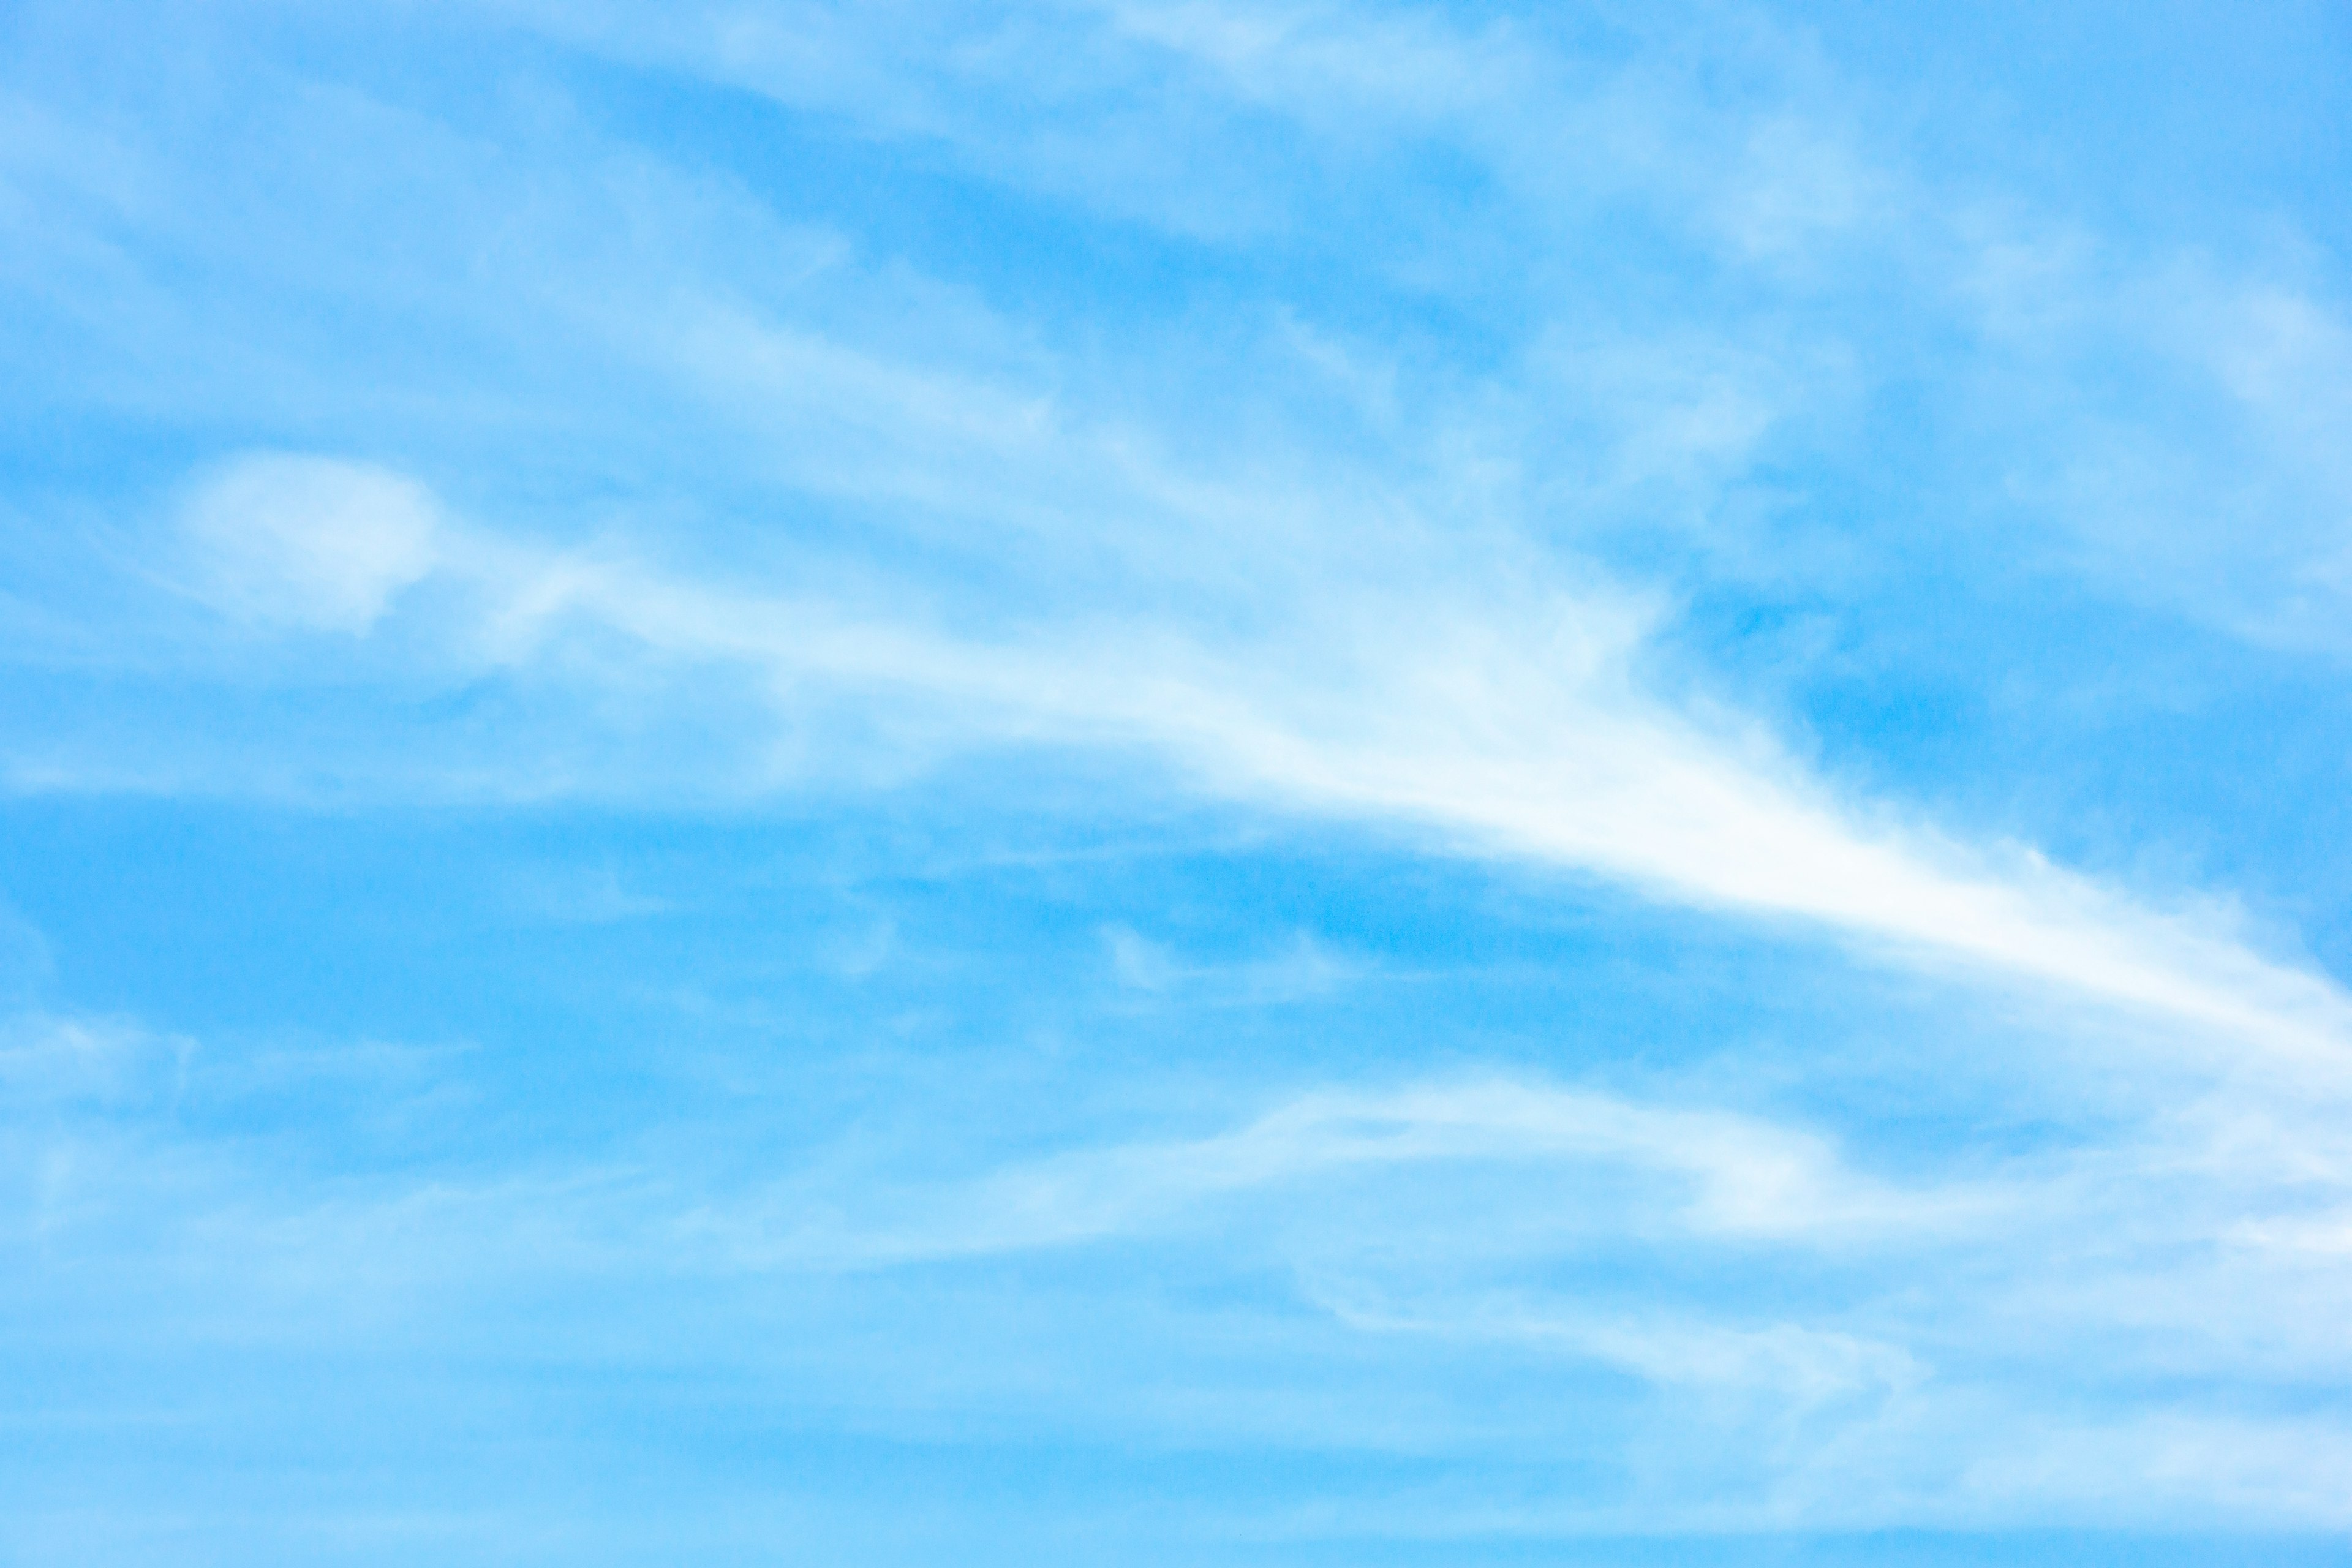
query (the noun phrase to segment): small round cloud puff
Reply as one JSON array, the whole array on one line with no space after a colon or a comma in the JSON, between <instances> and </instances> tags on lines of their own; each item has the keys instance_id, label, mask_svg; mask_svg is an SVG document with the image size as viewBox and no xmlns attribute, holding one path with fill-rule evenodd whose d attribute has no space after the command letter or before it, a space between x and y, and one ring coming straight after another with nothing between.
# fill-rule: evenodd
<instances>
[{"instance_id":1,"label":"small round cloud puff","mask_svg":"<svg viewBox=\"0 0 2352 1568\"><path fill-rule=\"evenodd\" d=\"M215 607L244 619L360 635L371 629L400 593L430 574L440 562L440 507L428 489L393 471L371 465L319 457L263 453L241 457L213 471L188 498L181 522L199 554L197 592Z\"/></svg>"}]
</instances>

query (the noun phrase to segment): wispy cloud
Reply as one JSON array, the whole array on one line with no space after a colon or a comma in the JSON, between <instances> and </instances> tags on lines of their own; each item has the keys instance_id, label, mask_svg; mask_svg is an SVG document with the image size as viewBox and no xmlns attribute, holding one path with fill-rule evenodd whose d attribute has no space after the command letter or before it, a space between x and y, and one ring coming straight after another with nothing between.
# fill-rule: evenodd
<instances>
[{"instance_id":1,"label":"wispy cloud","mask_svg":"<svg viewBox=\"0 0 2352 1568\"><path fill-rule=\"evenodd\" d=\"M1716 1237L1820 1240L1926 1228L1962 1220L1989 1199L1960 1194L1903 1195L1843 1171L1820 1141L1728 1115L1641 1106L1611 1096L1500 1082L1411 1089L1387 1095L1334 1092L1307 1096L1229 1134L1067 1155L909 1203L934 1212L911 1223L869 1210L811 1232L766 1235L767 1226L712 1215L707 1223L743 1262L771 1266L866 1267L1101 1241L1185 1223L1202 1204L1360 1170L1428 1163L1622 1168L1665 1184L1664 1196L1643 1196L1610 1223L1637 1230L1651 1226ZM1570 1189L1562 1188L1560 1221L1570 1222ZM784 1207L799 1209L806 1199L793 1194Z\"/></svg>"},{"instance_id":2,"label":"wispy cloud","mask_svg":"<svg viewBox=\"0 0 2352 1568\"><path fill-rule=\"evenodd\" d=\"M1644 892L1704 907L1812 921L1885 953L1958 963L2167 1019L2220 1046L2340 1078L2352 1010L2330 982L2263 958L2195 917L2153 912L2023 850L1974 851L1875 809L1843 806L1753 728L1686 717L1641 689L1634 663L1638 622L1622 605L1562 589L1403 601L1377 589L1316 601L1311 637L1209 647L1180 624L1050 626L992 641L961 637L919 623L708 585L616 556L551 551L453 528L436 537L439 576L472 605L462 633L486 670L554 660L567 637L618 634L645 658L745 666L786 704L830 687L905 716L893 729L923 747L1028 744L1122 750L1155 758L1211 793L1434 835L1467 853L1544 859L1621 879ZM371 514L339 503L312 531L291 533L278 520L303 514L300 498L278 499L240 531L224 494L247 497L284 472L317 488L322 469L264 457L233 468L194 503L205 542L230 542L241 568L297 584L316 574L364 578L411 533L405 510L385 521L396 542L366 532ZM350 533L360 562L325 567ZM383 481L362 469L343 482L371 494Z\"/></svg>"},{"instance_id":3,"label":"wispy cloud","mask_svg":"<svg viewBox=\"0 0 2352 1568\"><path fill-rule=\"evenodd\" d=\"M2319 1483L2343 1434L2308 1411L2235 1411L2196 1392L2214 1380L2326 1378L2347 1352L2323 1307L2344 1285L2342 1252L2207 1230L2218 1212L2284 1214L2322 1187L2340 1204L2345 1173L2280 1182L2244 1163L2182 1178L2176 1152L2129 1142L2022 1155L1971 1177L1865 1170L1818 1131L1749 1113L1520 1078L1305 1089L1231 1123L921 1173L873 1127L851 1125L778 1173L767 1125L702 1126L691 1142L418 1174L394 1167L292 1185L233 1111L258 1083L231 1052L151 1048L135 1026L20 1016L0 1066L14 1094L37 1077L48 1114L0 1142L17 1219L0 1237L16 1260L74 1258L72 1272L40 1274L39 1300L67 1300L136 1268L171 1320L171 1343L323 1355L358 1331L378 1344L464 1346L470 1356L562 1352L581 1366L637 1362L681 1320L704 1325L688 1358L759 1388L819 1362L885 1426L960 1409L1193 1444L1250 1441L1458 1456L1559 1450L1561 1402L1610 1408L1637 1458L1632 1489L1609 1496L1402 1500L1383 1530L1460 1535L2123 1519L2334 1525L2342 1496ZM2129 1422L2048 1418L2045 1384L2066 1374L2126 1380L2159 1368L2181 1393ZM1160 1346L1179 1384L1115 1358L1077 1386L1045 1369L1140 1333ZM457 1058L361 1049L341 1068L405 1084L453 1070ZM961 1300L958 1372L903 1338ZM116 1305L80 1331L160 1332ZM1342 1368L1355 1395L1318 1395L1313 1367ZM494 1303L553 1302L501 1327ZM89 1093L90 1053L109 1056L103 1093ZM1145 1257L1149 1279L1105 1262ZM2218 1181L2231 1199L2198 1212Z\"/></svg>"},{"instance_id":4,"label":"wispy cloud","mask_svg":"<svg viewBox=\"0 0 2352 1568\"><path fill-rule=\"evenodd\" d=\"M2344 1528L2352 1025L2338 905L2352 312L2319 201L2261 219L2164 176L2179 213L2071 209L2032 177L2110 79L2089 69L2041 132L1871 57L1859 29L1759 5L1489 10L1202 3L541 5L358 12L26 9L0 52L0 400L22 437L0 456L0 780L7 793L0 1152L9 1407L45 1434L89 1411L147 1432L178 1378L226 1408L257 1379L299 1415L254 1442L309 1455L457 1366L451 1432L585 1389L577 1431L683 1431L625 1402L707 1386L837 1444L1120 1443L1122 1452L1285 1456L1263 1506L1220 1490L1219 1542L2095 1523ZM1239 873L1204 893L1153 851L1061 850L1163 817L1213 821ZM1052 826L1034 857L963 844L974 779ZM60 1531L47 1480L129 1472L51 1444L0 1495ZM716 1468L674 1447L641 1467L704 1508ZM1541 1005L1471 985L1498 949L1546 977ZM462 847L419 858L388 847L427 818ZM1903 59L1939 58L1935 20L1903 19ZM1436 908L1430 878L1492 901Z\"/></svg>"}]
</instances>

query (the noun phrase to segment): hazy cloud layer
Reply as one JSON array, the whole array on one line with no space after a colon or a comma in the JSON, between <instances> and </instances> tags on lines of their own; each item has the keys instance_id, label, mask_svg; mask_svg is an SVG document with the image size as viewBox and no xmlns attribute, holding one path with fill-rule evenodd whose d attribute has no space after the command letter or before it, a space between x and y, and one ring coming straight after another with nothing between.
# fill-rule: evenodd
<instances>
[{"instance_id":1,"label":"hazy cloud layer","mask_svg":"<svg viewBox=\"0 0 2352 1568\"><path fill-rule=\"evenodd\" d=\"M1936 1560L2054 1560L2105 1531L2140 1552L2340 1549L2352 1453L2352 1167L2345 626L2352 624L2352 324L2342 254L2344 32L2313 10L1995 5L1962 19L1770 7L1249 6L1187 4L272 6L17 9L0 24L0 1247L2 1542L27 1561L1174 1560L1855 1551L1892 1530Z\"/></svg>"}]
</instances>

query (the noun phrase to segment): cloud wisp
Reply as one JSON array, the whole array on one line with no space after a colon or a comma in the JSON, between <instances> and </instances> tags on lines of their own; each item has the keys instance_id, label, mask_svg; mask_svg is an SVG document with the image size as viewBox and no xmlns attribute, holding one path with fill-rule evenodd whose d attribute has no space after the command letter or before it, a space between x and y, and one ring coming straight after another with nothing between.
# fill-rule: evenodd
<instances>
[{"instance_id":1,"label":"cloud wisp","mask_svg":"<svg viewBox=\"0 0 2352 1568\"><path fill-rule=\"evenodd\" d=\"M694 1554L658 1528L759 1497L840 1521L849 1559L900 1523L1017 1560L1224 1560L1363 1538L1452 1562L1576 1535L2185 1525L2342 1531L2352 1434L2352 1016L2343 818L2352 352L2335 170L2179 39L2244 47L2266 84L2352 77L2303 19L2083 4L1916 16L1744 0L1556 7L1066 0L1006 9L884 0L91 8L35 1L0 21L0 1550L117 1516L193 1560L319 1556L255 1521L339 1466L354 1558L414 1560L413 1507L505 1522L480 1556L560 1514L572 1562ZM826 1557L827 1542L779 1525L760 1550Z\"/></svg>"},{"instance_id":2,"label":"cloud wisp","mask_svg":"<svg viewBox=\"0 0 2352 1568\"><path fill-rule=\"evenodd\" d=\"M1382 1528L1465 1538L1715 1528L1826 1529L2122 1516L2324 1528L2344 1522L2342 1495L2315 1483L2347 1439L2324 1415L2238 1408L2206 1384L2339 1376L2347 1351L2311 1311L2344 1284L2342 1252L2230 1244L2215 1219L2293 1215L2313 1182L2235 1178L2218 1206L2155 1144L2042 1151L1975 1172L1874 1172L1801 1123L1519 1076L1307 1088L1210 1126L989 1158L896 1148L870 1123L793 1152L782 1180L734 1172L775 1163L771 1124L696 1125L691 1141L420 1176L396 1168L293 1184L238 1128L240 1098L283 1091L286 1064L67 1016L20 1016L0 1036L0 1090L24 1117L0 1141L0 1184L20 1208L0 1239L13 1264L46 1258L11 1309L101 1299L135 1272L156 1319L112 1304L77 1332L148 1335L194 1359L222 1346L305 1354L331 1386L352 1377L348 1337L482 1357L717 1369L730 1387L851 1401L868 1428L927 1430L955 1412L1176 1446L1575 1461L1562 1405L1602 1415L1627 1476L1602 1488L1532 1489L1522 1502L1396 1499ZM2045 1408L2052 1378L2136 1378L2153 1366L2182 1390L2125 1423ZM347 1074L427 1099L454 1058L342 1050L291 1068ZM959 1104L986 1103L975 1082L943 1087ZM1143 1334L1156 1355L1110 1354ZM2161 1510L2132 1500L2163 1484Z\"/></svg>"},{"instance_id":3,"label":"cloud wisp","mask_svg":"<svg viewBox=\"0 0 2352 1568\"><path fill-rule=\"evenodd\" d=\"M1646 1226L1664 1236L1831 1246L1900 1235L1920 1244L1948 1226L1979 1224L2000 1202L1991 1193L1903 1194L1847 1171L1822 1141L1731 1114L1646 1106L1612 1095L1509 1081L1412 1087L1383 1094L1328 1090L1297 1099L1238 1130L1208 1137L1067 1154L907 1200L921 1219L894 1219L870 1197L827 1226L795 1231L789 1220L715 1212L692 1224L741 1267L856 1269L1083 1245L1196 1224L1202 1206L1367 1171L1491 1165L1628 1173L1662 1191L1628 1212L1574 1218L1573 1183L1563 1174L1558 1224L1616 1234ZM779 1216L807 1211L813 1194L790 1191L774 1205Z\"/></svg>"},{"instance_id":4,"label":"cloud wisp","mask_svg":"<svg viewBox=\"0 0 2352 1568\"><path fill-rule=\"evenodd\" d=\"M1752 726L1702 723L1640 689L1638 623L1623 600L1559 590L1411 599L1374 588L1311 600L1287 637L1211 647L1174 622L1087 623L983 639L835 605L705 584L625 557L533 547L444 521L426 529L419 491L376 470L262 455L221 470L189 503L197 544L224 557L225 605L310 605L311 624L362 631L396 592L433 582L465 604L454 638L485 670L548 662L572 637L617 637L643 661L736 667L759 678L779 710L827 693L850 695L920 747L1033 745L1138 753L1213 795L1403 830L1465 853L1549 863L1617 879L1652 897L1756 917L1803 920L1874 950L2071 994L2175 1026L2216 1061L2307 1074L2339 1086L2352 1041L2352 1004L2327 980L2263 958L2204 921L2148 910L2023 850L1988 854L1840 804Z\"/></svg>"}]
</instances>

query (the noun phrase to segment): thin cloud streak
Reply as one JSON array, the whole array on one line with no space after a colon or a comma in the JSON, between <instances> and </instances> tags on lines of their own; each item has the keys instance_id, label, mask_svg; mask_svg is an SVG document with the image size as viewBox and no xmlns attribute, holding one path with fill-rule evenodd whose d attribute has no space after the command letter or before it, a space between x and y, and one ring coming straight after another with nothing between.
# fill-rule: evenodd
<instances>
[{"instance_id":1,"label":"thin cloud streak","mask_svg":"<svg viewBox=\"0 0 2352 1568\"><path fill-rule=\"evenodd\" d=\"M938 143L986 176L1246 253L1252 241L1312 230L1333 194L1261 145L1270 124L1345 168L1377 149L1447 147L1508 192L1510 216L1566 247L1601 212L1642 211L1719 277L1764 277L1786 291L1772 309L1719 305L1696 335L1687 320L1649 323L1648 374L1676 374L1696 353L1743 352L1778 367L1802 352L1865 384L1906 377L1905 345L1917 319L1936 320L1968 345L1945 421L2008 453L2002 487L2032 506L2036 526L2017 544L2130 599L2160 605L2263 647L2341 658L2352 590L2352 544L2342 526L2352 491L2339 433L2352 382L2346 307L2298 257L2308 244L2288 233L2265 258L2226 270L2195 249L2138 246L1987 189L1974 171L1940 171L1905 157L1902 128L1875 123L1810 27L1750 6L1583 18L1624 54L1599 66L1527 16L1468 23L1439 14L1185 4L1064 4L1016 19L929 7L751 6L720 0L647 20L617 10L509 5L509 16L570 45L757 92L791 110L844 118L876 138ZM1518 388L1522 420L1591 395L1588 366L1531 365ZM1750 461L1776 418L1820 416L1815 395L1734 409L1732 455ZM1677 430L1673 412L1627 434L1625 456L1662 444L1687 467L1719 434ZM1416 253L1391 264L1466 300L1481 289L1455 262ZM1577 318L1573 290L1538 286L1524 309L1548 328ZM1736 559L1737 532L1713 519L1707 547ZM1905 303L1892 317L1870 295L1888 279ZM1164 148L1200 141L1197 155L1169 168ZM1700 401L1679 416L1685 423L1727 412ZM1746 89L1710 95L1711 72ZM2126 385L2106 381L2115 363L2136 367Z\"/></svg>"},{"instance_id":2,"label":"thin cloud streak","mask_svg":"<svg viewBox=\"0 0 2352 1568\"><path fill-rule=\"evenodd\" d=\"M1664 1184L1670 1195L1641 1205L1659 1231L1705 1237L1826 1244L1900 1234L1917 1241L1953 1225L1982 1224L2003 1201L1993 1192L1915 1194L1884 1187L1847 1169L1820 1140L1733 1114L1645 1106L1616 1096L1517 1082L1422 1086L1384 1093L1330 1091L1306 1095L1228 1134L1068 1154L904 1200L919 1218L898 1218L866 1200L837 1220L809 1229L754 1214L710 1211L688 1221L688 1235L709 1235L737 1265L758 1268L871 1268L1079 1245L1142 1235L1188 1222L1199 1206L1247 1193L1387 1167L1486 1164L1614 1168ZM831 1205L828 1197L793 1188L778 1201L783 1214Z\"/></svg>"},{"instance_id":3,"label":"thin cloud streak","mask_svg":"<svg viewBox=\"0 0 2352 1568\"><path fill-rule=\"evenodd\" d=\"M2037 1401L2050 1375L2332 1376L2345 1350L2314 1330L2313 1302L2341 1295L2343 1258L2254 1247L2184 1268L2210 1216L2150 1196L2177 1195L2160 1148L2044 1153L1965 1180L1878 1176L1806 1128L1747 1114L1519 1078L1310 1089L1204 1135L1149 1135L923 1180L856 1126L781 1182L744 1181L740 1157L773 1158L770 1125L698 1126L692 1144L430 1174L399 1169L292 1184L272 1152L236 1132L244 1067L125 1024L32 1015L9 1024L0 1086L51 1109L0 1142L0 1186L18 1204L0 1247L76 1268L26 1275L53 1302L133 1272L168 1322L114 1307L81 1331L148 1335L193 1353L215 1342L329 1358L351 1338L490 1355L564 1353L584 1365L671 1363L679 1321L701 1325L688 1359L743 1388L854 1386L866 1423L935 1421L944 1409L1187 1443L1251 1442L1460 1456L1555 1452L1559 1401L1589 1397L1596 1372L1635 1390L1630 1448L1668 1433L1632 1498L1471 1521L1440 1507L1413 1516L1440 1532L1558 1534L1601 1528L1808 1527L2117 1516L2333 1523L2344 1500L2313 1482L2346 1440L2337 1426L2289 1410L2252 1415L2192 1398L2143 1407L2129 1425L2052 1417ZM1123 1361L1076 1388L1091 1344L1143 1333L1183 1364L1178 1378ZM951 1302L986 1305L940 1363L905 1341ZM1171 1280L1228 1289L1272 1289L1244 1312L1160 1295ZM433 1061L371 1053L345 1066L425 1089ZM171 1106L187 1079L223 1122L202 1131ZM2275 1184L2229 1194L2237 1218L2296 1196ZM1459 1400L1433 1399L1418 1380L1435 1365L1469 1379ZM504 1323L490 1303L560 1302L554 1315ZM1630 1290L1618 1268L1633 1255L1668 1265ZM1309 1367L1343 1368L1349 1391L1322 1398ZM1104 1257L1155 1261L1103 1272Z\"/></svg>"},{"instance_id":4,"label":"thin cloud streak","mask_svg":"<svg viewBox=\"0 0 2352 1568\"><path fill-rule=\"evenodd\" d=\"M1316 638L1211 653L1175 626L1118 626L981 642L832 605L719 589L623 559L539 549L449 525L425 543L415 498L373 469L347 470L351 497L395 496L390 545L353 530L362 499L325 510L312 532L288 531L303 497L262 508L244 532L224 532L224 491L252 503L277 474L315 501L316 462L260 456L225 470L191 503L205 545L233 545L242 607L274 558L278 592L300 599L331 579L334 615L411 586L421 563L471 600L474 656L495 667L529 668L581 629L619 634L655 659L739 665L761 676L785 709L811 690L838 689L904 716L937 747L1029 743L1155 754L1197 785L1226 797L1429 833L1471 854L1542 860L1616 879L1655 897L1729 911L1815 921L1873 951L2044 985L2170 1023L2338 1086L2352 1042L2352 1004L2329 981L2273 963L2190 919L2151 911L2024 851L2000 860L1930 834L1860 819L1755 732L1711 733L1640 693L1630 616L1602 600L1497 594L1468 607L1364 595L1307 605Z\"/></svg>"}]
</instances>

